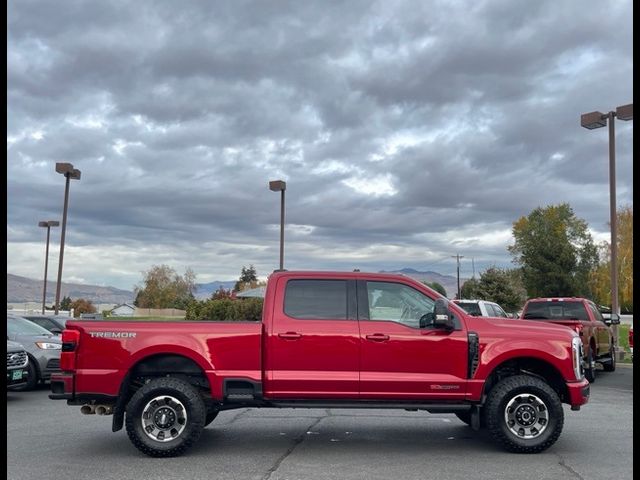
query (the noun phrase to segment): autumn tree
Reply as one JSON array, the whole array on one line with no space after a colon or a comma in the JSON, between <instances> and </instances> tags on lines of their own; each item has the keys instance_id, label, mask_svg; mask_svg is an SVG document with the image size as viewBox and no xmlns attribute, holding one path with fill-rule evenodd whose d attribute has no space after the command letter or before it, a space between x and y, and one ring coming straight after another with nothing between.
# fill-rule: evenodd
<instances>
[{"instance_id":1,"label":"autumn tree","mask_svg":"<svg viewBox=\"0 0 640 480\"><path fill-rule=\"evenodd\" d=\"M84 298L80 298L70 302L70 308L73 309L73 314L75 318L79 318L81 314L90 313L96 313L97 309L90 300L82 299Z\"/></svg>"},{"instance_id":2,"label":"autumn tree","mask_svg":"<svg viewBox=\"0 0 640 480\"><path fill-rule=\"evenodd\" d=\"M630 205L617 210L617 244L618 292L621 311L626 312L633 312L633 209ZM611 261L611 254L610 243L606 241L599 245L600 261L598 267L592 272L590 284L594 294L594 300L601 305L611 305Z\"/></svg>"},{"instance_id":3,"label":"autumn tree","mask_svg":"<svg viewBox=\"0 0 640 480\"><path fill-rule=\"evenodd\" d=\"M569 204L563 204L536 208L527 216L520 217L513 225L514 244L508 247L509 252L513 255L515 263L521 267L523 282L529 297L576 296L592 297L590 282L591 272L597 267L598 261L597 249L587 228L587 223L576 216Z\"/></svg>"},{"instance_id":4,"label":"autumn tree","mask_svg":"<svg viewBox=\"0 0 640 480\"><path fill-rule=\"evenodd\" d=\"M213 292L211 296L211 300L218 300L227 298L231 298L231 294L232 294L231 290L227 290L222 287L224 286L220 286L217 290Z\"/></svg>"},{"instance_id":5,"label":"autumn tree","mask_svg":"<svg viewBox=\"0 0 640 480\"><path fill-rule=\"evenodd\" d=\"M174 269L166 265L153 265L149 271L143 272L144 277L142 286L136 286L134 290L136 295L134 303L137 307L146 308L168 308L185 309L189 302L193 301L196 288L195 280L197 275L189 268L187 268L184 275L178 275Z\"/></svg>"}]
</instances>

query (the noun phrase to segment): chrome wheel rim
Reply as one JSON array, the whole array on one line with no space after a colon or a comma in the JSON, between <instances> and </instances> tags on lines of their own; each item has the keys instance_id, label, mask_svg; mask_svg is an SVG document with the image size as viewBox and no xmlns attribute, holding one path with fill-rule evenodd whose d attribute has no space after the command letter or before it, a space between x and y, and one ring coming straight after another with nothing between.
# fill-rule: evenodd
<instances>
[{"instance_id":1,"label":"chrome wheel rim","mask_svg":"<svg viewBox=\"0 0 640 480\"><path fill-rule=\"evenodd\" d=\"M549 419L549 414L547 406L540 398L535 395L525 393L514 396L506 405L504 416L507 427L513 434L520 438L527 439L532 439L538 437L544 432L548 425Z\"/></svg>"},{"instance_id":2,"label":"chrome wheel rim","mask_svg":"<svg viewBox=\"0 0 640 480\"><path fill-rule=\"evenodd\" d=\"M172 396L164 395L156 397L147 403L143 410L141 421L143 430L148 437L155 441L162 442L167 442L175 439L179 437L185 429L187 422L187 413L185 408L181 401Z\"/></svg>"}]
</instances>

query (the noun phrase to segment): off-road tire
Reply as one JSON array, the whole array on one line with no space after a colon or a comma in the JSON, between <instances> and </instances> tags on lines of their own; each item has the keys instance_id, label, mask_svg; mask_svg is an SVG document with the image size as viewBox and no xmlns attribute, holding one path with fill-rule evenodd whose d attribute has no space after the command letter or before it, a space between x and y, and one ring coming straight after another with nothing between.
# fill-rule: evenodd
<instances>
[{"instance_id":1,"label":"off-road tire","mask_svg":"<svg viewBox=\"0 0 640 480\"><path fill-rule=\"evenodd\" d=\"M145 454L154 457L169 457L181 455L197 441L203 430L206 417L206 409L203 399L196 387L182 379L170 377L163 377L152 380L136 391L126 406L126 431L133 445ZM142 416L145 406L154 398L163 395L172 396L183 404L187 415L187 419L183 430L177 438L164 442L151 439L144 430L142 423Z\"/></svg>"},{"instance_id":2,"label":"off-road tire","mask_svg":"<svg viewBox=\"0 0 640 480\"><path fill-rule=\"evenodd\" d=\"M555 443L562 431L564 420L564 412L558 394L546 383L538 378L527 375L516 375L504 379L495 385L489 393L483 411L487 427L495 441L508 451L519 453L537 453L543 451ZM545 404L548 417L547 425L538 436L530 439L522 438L510 430L505 417L508 404L515 397L527 394L536 396Z\"/></svg>"},{"instance_id":3,"label":"off-road tire","mask_svg":"<svg viewBox=\"0 0 640 480\"><path fill-rule=\"evenodd\" d=\"M590 383L595 383L596 371L595 359L593 355L593 349L590 345L589 352L587 356L586 366L584 371L585 377Z\"/></svg>"},{"instance_id":4,"label":"off-road tire","mask_svg":"<svg viewBox=\"0 0 640 480\"><path fill-rule=\"evenodd\" d=\"M610 357L608 362L604 363L603 362L603 367L604 371L608 372L612 372L615 371L616 367L616 354L614 345L612 344L610 348L609 355Z\"/></svg>"}]
</instances>

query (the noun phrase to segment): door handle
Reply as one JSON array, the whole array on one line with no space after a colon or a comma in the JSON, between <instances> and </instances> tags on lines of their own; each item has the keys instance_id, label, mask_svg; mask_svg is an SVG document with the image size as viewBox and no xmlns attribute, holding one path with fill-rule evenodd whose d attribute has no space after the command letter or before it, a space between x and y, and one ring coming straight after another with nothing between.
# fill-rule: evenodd
<instances>
[{"instance_id":1,"label":"door handle","mask_svg":"<svg viewBox=\"0 0 640 480\"><path fill-rule=\"evenodd\" d=\"M282 333L278 334L279 337L283 339L290 340L296 340L302 337L302 335L296 332L285 332L287 333Z\"/></svg>"},{"instance_id":2,"label":"door handle","mask_svg":"<svg viewBox=\"0 0 640 480\"><path fill-rule=\"evenodd\" d=\"M372 341L381 342L388 341L390 337L388 335L382 334L376 333L378 334L366 335L366 339Z\"/></svg>"}]
</instances>

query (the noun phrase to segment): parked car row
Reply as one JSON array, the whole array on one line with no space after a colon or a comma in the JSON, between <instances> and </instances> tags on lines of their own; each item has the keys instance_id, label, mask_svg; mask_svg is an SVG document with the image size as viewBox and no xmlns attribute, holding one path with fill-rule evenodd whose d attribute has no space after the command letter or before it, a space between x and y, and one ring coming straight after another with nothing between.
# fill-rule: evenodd
<instances>
[{"instance_id":1,"label":"parked car row","mask_svg":"<svg viewBox=\"0 0 640 480\"><path fill-rule=\"evenodd\" d=\"M7 387L13 390L31 390L38 384L49 380L52 373L60 372L60 356L62 345L60 334L64 328L67 318L60 317L28 316L50 327L48 329L26 318L9 313L7 313Z\"/></svg>"}]
</instances>

